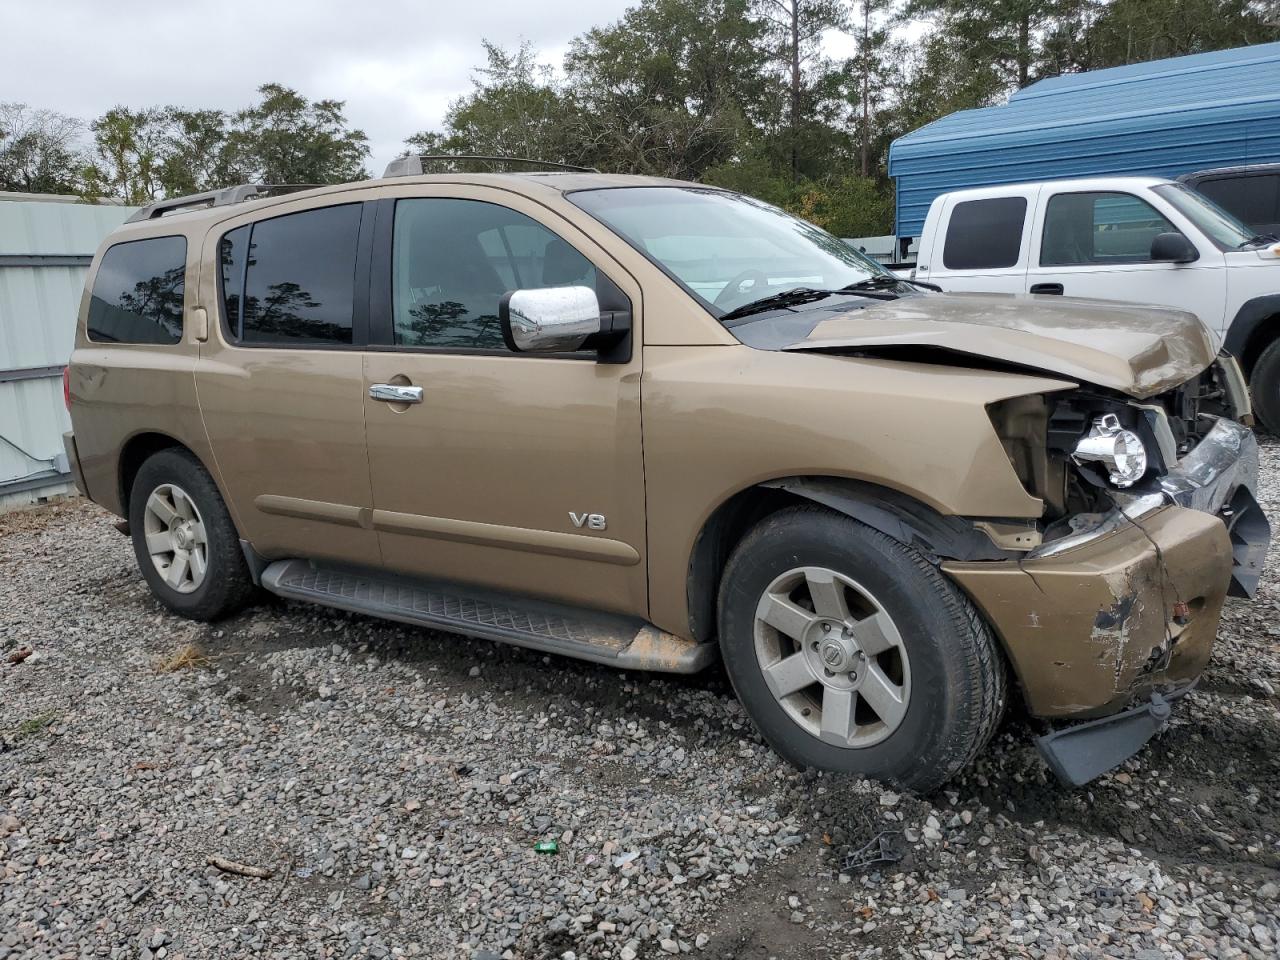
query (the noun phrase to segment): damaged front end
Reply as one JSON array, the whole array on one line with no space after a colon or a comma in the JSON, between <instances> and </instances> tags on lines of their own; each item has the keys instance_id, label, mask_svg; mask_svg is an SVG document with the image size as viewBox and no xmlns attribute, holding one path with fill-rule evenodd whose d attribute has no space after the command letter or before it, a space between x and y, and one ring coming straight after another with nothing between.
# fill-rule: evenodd
<instances>
[{"instance_id":1,"label":"damaged front end","mask_svg":"<svg viewBox=\"0 0 1280 960\"><path fill-rule=\"evenodd\" d=\"M969 594L1001 636L1033 715L1053 721L1079 721L1042 737L1039 745L1052 769L1068 783L1085 783L1135 752L1168 720L1170 702L1190 689L1208 662L1226 595L1254 595L1271 531L1255 497L1259 450L1251 430L1238 421L1249 419L1248 399L1234 361L1222 357L1197 377L1167 393L1141 401L1093 388L993 404L992 420L1023 483L1047 504L1043 520L1020 531L1004 530L1006 548L1014 531L1026 546L1015 559L996 562L946 562L942 568Z\"/></svg>"}]
</instances>

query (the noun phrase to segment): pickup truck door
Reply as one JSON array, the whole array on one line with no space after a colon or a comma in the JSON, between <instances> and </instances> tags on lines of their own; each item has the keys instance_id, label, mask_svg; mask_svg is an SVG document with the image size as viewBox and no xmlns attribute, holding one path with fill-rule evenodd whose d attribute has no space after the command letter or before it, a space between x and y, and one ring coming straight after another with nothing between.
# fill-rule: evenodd
<instances>
[{"instance_id":1,"label":"pickup truck door","mask_svg":"<svg viewBox=\"0 0 1280 960\"><path fill-rule=\"evenodd\" d=\"M1030 225L1039 189L1038 184L1000 189L988 196L963 193L942 198L943 207L937 229L924 239L929 249L920 251L916 270L919 279L936 283L949 292L983 292L1020 293L1024 291L1028 257Z\"/></svg>"},{"instance_id":2,"label":"pickup truck door","mask_svg":"<svg viewBox=\"0 0 1280 960\"><path fill-rule=\"evenodd\" d=\"M386 569L400 574L478 585L632 615L647 615L645 512L640 409L640 288L626 272L577 228L535 201L501 189L444 184L393 188L378 199L370 297L370 347L365 356L365 410L373 499L372 519ZM631 302L634 345L626 362L602 363L594 353L568 356L513 353L505 346L498 321L499 300L512 289L610 283Z\"/></svg>"},{"instance_id":3,"label":"pickup truck door","mask_svg":"<svg viewBox=\"0 0 1280 960\"><path fill-rule=\"evenodd\" d=\"M1053 191L1045 190L1035 219L1032 261L1025 280L1028 293L1073 296L1171 306L1196 313L1210 329L1221 332L1226 298L1225 260L1223 254L1193 231L1182 229L1143 197L1126 191ZM1197 248L1200 258L1190 263L1155 262L1149 257L1152 238L1163 232L1183 232Z\"/></svg>"}]
</instances>

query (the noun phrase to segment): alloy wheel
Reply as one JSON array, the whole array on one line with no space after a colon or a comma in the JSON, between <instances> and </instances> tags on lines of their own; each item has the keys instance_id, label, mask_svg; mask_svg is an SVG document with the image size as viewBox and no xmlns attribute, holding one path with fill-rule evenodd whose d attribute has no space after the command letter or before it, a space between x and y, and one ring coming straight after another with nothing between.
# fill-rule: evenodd
<instances>
[{"instance_id":1,"label":"alloy wheel","mask_svg":"<svg viewBox=\"0 0 1280 960\"><path fill-rule=\"evenodd\" d=\"M175 484L163 484L154 489L146 501L144 516L144 531L146 548L153 564L166 584L179 593L192 593L203 584L208 568L208 548L203 520L191 497Z\"/></svg>"},{"instance_id":2,"label":"alloy wheel","mask_svg":"<svg viewBox=\"0 0 1280 960\"><path fill-rule=\"evenodd\" d=\"M873 595L851 578L828 568L807 566L792 569L775 578L760 598L754 620L754 645L759 666L769 690L791 719L813 736L839 747L862 748L881 742L902 724L910 701L910 669L906 648L894 621Z\"/></svg>"}]
</instances>

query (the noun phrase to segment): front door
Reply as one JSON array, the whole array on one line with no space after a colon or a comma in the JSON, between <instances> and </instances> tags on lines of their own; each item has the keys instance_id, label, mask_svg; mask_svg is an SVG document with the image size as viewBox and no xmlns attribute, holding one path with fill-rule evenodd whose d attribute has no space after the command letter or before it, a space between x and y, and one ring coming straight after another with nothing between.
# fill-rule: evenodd
<instances>
[{"instance_id":1,"label":"front door","mask_svg":"<svg viewBox=\"0 0 1280 960\"><path fill-rule=\"evenodd\" d=\"M379 201L371 287L371 345L365 359L366 419L374 508L372 518L386 567L394 572L485 586L642 616L646 611L645 532L640 413L639 287L578 229L531 200L497 189L439 186L431 192ZM498 301L509 290L564 285L592 286L629 299L636 332L630 358L606 364L592 354L557 356L512 353L505 347L498 321ZM369 389L381 385L410 387L420 402L390 402L369 397Z\"/></svg>"},{"instance_id":2,"label":"front door","mask_svg":"<svg viewBox=\"0 0 1280 960\"><path fill-rule=\"evenodd\" d=\"M1151 261L1151 242L1159 233L1178 232L1176 226L1141 197L1120 191L1058 192L1041 204L1031 265L1026 280L1028 292L1075 296L1169 306L1196 313L1211 330L1220 329L1226 296L1224 258L1217 249L1200 249L1198 260L1185 264Z\"/></svg>"}]
</instances>

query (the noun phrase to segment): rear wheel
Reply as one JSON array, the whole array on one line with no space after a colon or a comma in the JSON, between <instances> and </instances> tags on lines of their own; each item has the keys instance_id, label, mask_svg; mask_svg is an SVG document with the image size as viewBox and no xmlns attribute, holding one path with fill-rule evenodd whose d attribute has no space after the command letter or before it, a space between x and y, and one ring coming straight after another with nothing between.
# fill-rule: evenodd
<instances>
[{"instance_id":1,"label":"rear wheel","mask_svg":"<svg viewBox=\"0 0 1280 960\"><path fill-rule=\"evenodd\" d=\"M1280 434L1280 339L1269 344L1262 352L1255 363L1249 379L1253 406L1256 415L1266 429L1272 433Z\"/></svg>"},{"instance_id":2,"label":"rear wheel","mask_svg":"<svg viewBox=\"0 0 1280 960\"><path fill-rule=\"evenodd\" d=\"M140 570L155 596L174 612L195 620L216 620L240 610L256 592L233 523L214 482L202 465L187 451L171 447L152 456L141 466L131 489L129 513L130 530Z\"/></svg>"},{"instance_id":3,"label":"rear wheel","mask_svg":"<svg viewBox=\"0 0 1280 960\"><path fill-rule=\"evenodd\" d=\"M1003 664L988 629L964 595L918 552L852 519L819 507L799 506L768 517L737 546L727 565L720 595L720 639L726 667L739 698L766 740L783 756L797 765L851 772L918 790L932 790L956 774L986 743L1002 715L1006 689Z\"/></svg>"}]
</instances>

